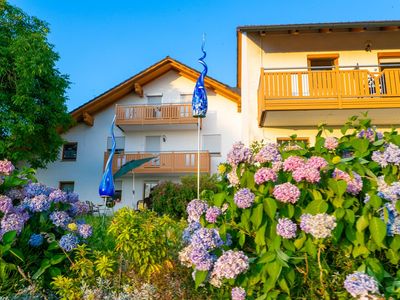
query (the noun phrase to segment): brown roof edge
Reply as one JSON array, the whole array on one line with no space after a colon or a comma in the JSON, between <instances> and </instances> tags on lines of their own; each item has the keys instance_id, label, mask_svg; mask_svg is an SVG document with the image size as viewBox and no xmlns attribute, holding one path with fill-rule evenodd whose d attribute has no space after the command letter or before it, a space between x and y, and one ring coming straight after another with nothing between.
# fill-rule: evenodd
<instances>
[{"instance_id":1,"label":"brown roof edge","mask_svg":"<svg viewBox=\"0 0 400 300\"><path fill-rule=\"evenodd\" d=\"M241 32L274 31L291 30L313 30L323 28L342 28L373 27L381 27L396 26L400 26L400 20L388 20L384 21L367 21L345 22L317 23L291 24L264 25L250 25L238 26L237 30Z\"/></svg>"},{"instance_id":2,"label":"brown roof edge","mask_svg":"<svg viewBox=\"0 0 400 300\"><path fill-rule=\"evenodd\" d=\"M96 97L73 110L70 113L75 120L81 121L83 113L93 114L112 104L123 96L134 89L134 85L138 83L144 85L173 69L179 72L181 75L186 77L195 81L200 74L200 72L168 56L163 59L124 81L108 90ZM207 76L205 79L205 83L206 87L211 89L232 101L238 105L238 112L241 108L241 96L237 89L229 86L211 77Z\"/></svg>"}]
</instances>

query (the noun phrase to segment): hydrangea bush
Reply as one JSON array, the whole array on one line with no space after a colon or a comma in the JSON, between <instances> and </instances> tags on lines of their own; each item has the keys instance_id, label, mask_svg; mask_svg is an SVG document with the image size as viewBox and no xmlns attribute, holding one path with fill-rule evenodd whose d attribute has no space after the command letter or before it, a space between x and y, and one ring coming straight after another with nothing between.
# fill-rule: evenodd
<instances>
[{"instance_id":1,"label":"hydrangea bush","mask_svg":"<svg viewBox=\"0 0 400 300\"><path fill-rule=\"evenodd\" d=\"M235 143L227 158L227 162L219 167L221 177L218 193L203 193L203 200L193 200L187 207L189 225L183 233L184 246L179 255L182 264L193 269L193 276L196 286L207 286L223 298L240 299L349 299L353 297L359 299L398 299L400 295L400 274L398 270L400 242L400 136L396 130L384 133L378 132L368 119L353 117L341 128L341 138L331 136L333 131L323 126L319 127L314 145L291 141L290 146L258 142L248 148L242 143Z\"/></svg>"},{"instance_id":2,"label":"hydrangea bush","mask_svg":"<svg viewBox=\"0 0 400 300\"><path fill-rule=\"evenodd\" d=\"M91 234L91 226L79 219L88 212L88 205L80 201L75 193L66 193L58 189L48 187L35 181L33 169L17 171L9 160L0 161L0 254L1 262L15 267L19 265L19 272L26 280L30 280L47 285L51 277L62 273L68 263L67 253L76 248L78 244L84 242ZM8 280L4 275L3 282Z\"/></svg>"}]
</instances>

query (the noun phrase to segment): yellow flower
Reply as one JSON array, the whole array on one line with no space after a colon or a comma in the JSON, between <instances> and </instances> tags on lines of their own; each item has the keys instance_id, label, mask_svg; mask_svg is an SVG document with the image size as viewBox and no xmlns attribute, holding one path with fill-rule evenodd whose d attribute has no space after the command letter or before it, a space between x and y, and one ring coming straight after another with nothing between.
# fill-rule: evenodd
<instances>
[{"instance_id":1,"label":"yellow flower","mask_svg":"<svg viewBox=\"0 0 400 300\"><path fill-rule=\"evenodd\" d=\"M341 161L341 157L337 156L335 156L334 158L333 156L332 162L333 164L337 164Z\"/></svg>"},{"instance_id":2,"label":"yellow flower","mask_svg":"<svg viewBox=\"0 0 400 300\"><path fill-rule=\"evenodd\" d=\"M78 227L77 227L76 223L69 223L67 227L72 231L76 231Z\"/></svg>"},{"instance_id":3,"label":"yellow flower","mask_svg":"<svg viewBox=\"0 0 400 300\"><path fill-rule=\"evenodd\" d=\"M224 164L220 164L219 166L218 164L218 171L220 174L224 174L226 171L226 166Z\"/></svg>"}]
</instances>

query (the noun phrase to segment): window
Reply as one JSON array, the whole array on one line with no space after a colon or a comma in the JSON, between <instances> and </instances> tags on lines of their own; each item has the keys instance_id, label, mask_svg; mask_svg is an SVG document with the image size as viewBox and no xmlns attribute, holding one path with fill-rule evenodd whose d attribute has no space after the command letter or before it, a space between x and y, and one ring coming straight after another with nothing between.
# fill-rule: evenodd
<instances>
[{"instance_id":1,"label":"window","mask_svg":"<svg viewBox=\"0 0 400 300\"><path fill-rule=\"evenodd\" d=\"M386 52L382 53L378 53L378 61L380 66L380 70L383 71L385 69L399 69L400 67L400 52Z\"/></svg>"},{"instance_id":2,"label":"window","mask_svg":"<svg viewBox=\"0 0 400 300\"><path fill-rule=\"evenodd\" d=\"M322 54L320 55L308 55L307 57L308 67L312 70L333 70L333 69L338 67L338 61L339 55L337 54Z\"/></svg>"},{"instance_id":3,"label":"window","mask_svg":"<svg viewBox=\"0 0 400 300\"><path fill-rule=\"evenodd\" d=\"M67 161L75 161L77 157L77 147L78 143L74 142L70 142L63 145L62 158L62 160Z\"/></svg>"},{"instance_id":4,"label":"window","mask_svg":"<svg viewBox=\"0 0 400 300\"><path fill-rule=\"evenodd\" d=\"M144 185L144 190L143 199L149 198L150 196L150 194L154 188L154 187L158 185L158 181L153 181L149 182L145 182Z\"/></svg>"},{"instance_id":5,"label":"window","mask_svg":"<svg viewBox=\"0 0 400 300\"><path fill-rule=\"evenodd\" d=\"M116 148L115 152L118 153L123 153L125 148L125 137L115 137L116 143ZM107 151L110 152L112 147L112 139L113 138L109 137L107 139Z\"/></svg>"},{"instance_id":6,"label":"window","mask_svg":"<svg viewBox=\"0 0 400 300\"><path fill-rule=\"evenodd\" d=\"M381 74L379 78L379 89L381 94L397 94L398 83L397 85L398 79L397 79L400 75L400 52L384 52L382 53L378 53L378 60L380 68ZM371 92L376 92L375 87L377 83L373 82L372 87L370 87Z\"/></svg>"},{"instance_id":7,"label":"window","mask_svg":"<svg viewBox=\"0 0 400 300\"><path fill-rule=\"evenodd\" d=\"M157 105L162 103L162 95L147 95L147 103L151 105Z\"/></svg>"},{"instance_id":8,"label":"window","mask_svg":"<svg viewBox=\"0 0 400 300\"><path fill-rule=\"evenodd\" d=\"M122 190L115 190L114 194L115 195L111 198L117 203L121 202L122 196Z\"/></svg>"},{"instance_id":9,"label":"window","mask_svg":"<svg viewBox=\"0 0 400 300\"><path fill-rule=\"evenodd\" d=\"M184 94L180 94L180 102L183 103L191 103L192 101L192 97L194 96L190 93L186 93Z\"/></svg>"},{"instance_id":10,"label":"window","mask_svg":"<svg viewBox=\"0 0 400 300\"><path fill-rule=\"evenodd\" d=\"M211 134L207 135L203 135L202 149L206 151L209 151L210 154L219 155L221 154L221 135L219 134Z\"/></svg>"},{"instance_id":11,"label":"window","mask_svg":"<svg viewBox=\"0 0 400 300\"><path fill-rule=\"evenodd\" d=\"M74 190L74 182L72 181L62 181L60 182L59 183L59 189L63 191L68 193L72 193Z\"/></svg>"}]
</instances>

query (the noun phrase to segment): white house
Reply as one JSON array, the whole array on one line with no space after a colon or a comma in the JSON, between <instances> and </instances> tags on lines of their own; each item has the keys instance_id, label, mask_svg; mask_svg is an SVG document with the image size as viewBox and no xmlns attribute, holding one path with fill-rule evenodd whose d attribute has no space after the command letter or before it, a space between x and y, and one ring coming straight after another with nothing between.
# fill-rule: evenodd
<instances>
[{"instance_id":1,"label":"white house","mask_svg":"<svg viewBox=\"0 0 400 300\"><path fill-rule=\"evenodd\" d=\"M242 139L248 143L256 139L261 139L278 142L295 133L299 139L313 143L317 125L322 122L332 126L338 126L344 123L348 117L367 111L375 124L382 128L400 124L400 21L373 21L363 22L249 26L237 27L238 66L238 87L241 91L242 105ZM339 135L338 129L333 134Z\"/></svg>"},{"instance_id":2,"label":"white house","mask_svg":"<svg viewBox=\"0 0 400 300\"><path fill-rule=\"evenodd\" d=\"M167 56L161 61L116 86L71 112L72 116L78 123L62 136L67 142L61 150L59 160L36 172L38 179L45 184L67 190L73 190L79 194L81 199L99 203L98 188L111 144L110 128L113 117L116 113L116 123L115 134L117 142L117 151L113 163L115 173L125 162L146 157L157 157L116 180L116 196L121 198L120 206L136 206L137 201L147 196L152 186L163 180L177 181L183 175L197 172L197 119L192 117L191 104L192 94L199 72ZM207 116L201 123L202 152L200 156L201 172L214 173L219 163L223 161L232 143L240 139L241 130L240 95L233 89L207 76L205 81L208 97L209 107Z\"/></svg>"}]
</instances>

